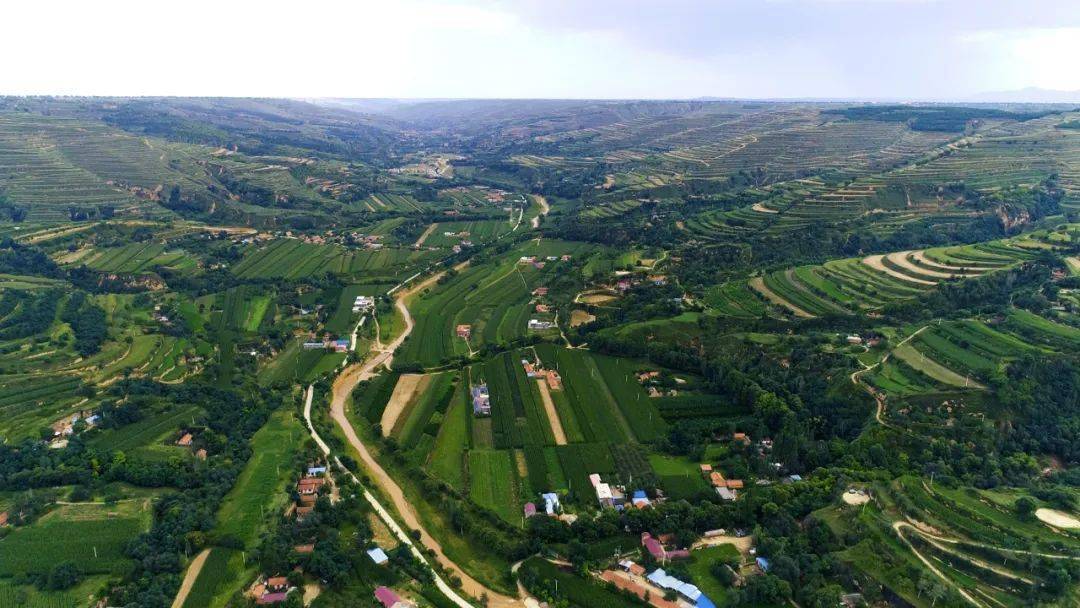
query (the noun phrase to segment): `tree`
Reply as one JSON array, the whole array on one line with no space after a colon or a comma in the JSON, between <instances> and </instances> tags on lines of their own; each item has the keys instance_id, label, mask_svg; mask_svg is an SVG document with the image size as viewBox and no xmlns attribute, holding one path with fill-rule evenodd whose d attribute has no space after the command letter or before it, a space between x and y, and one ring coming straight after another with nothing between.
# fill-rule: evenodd
<instances>
[{"instance_id":1,"label":"tree","mask_svg":"<svg viewBox=\"0 0 1080 608\"><path fill-rule=\"evenodd\" d=\"M1014 503L1014 507L1020 517L1026 519L1031 519L1037 507L1037 504L1031 497L1023 496Z\"/></svg>"},{"instance_id":2,"label":"tree","mask_svg":"<svg viewBox=\"0 0 1080 608\"><path fill-rule=\"evenodd\" d=\"M57 565L49 572L46 585L49 590L65 590L73 587L79 582L79 573L77 568L73 562L64 562Z\"/></svg>"}]
</instances>

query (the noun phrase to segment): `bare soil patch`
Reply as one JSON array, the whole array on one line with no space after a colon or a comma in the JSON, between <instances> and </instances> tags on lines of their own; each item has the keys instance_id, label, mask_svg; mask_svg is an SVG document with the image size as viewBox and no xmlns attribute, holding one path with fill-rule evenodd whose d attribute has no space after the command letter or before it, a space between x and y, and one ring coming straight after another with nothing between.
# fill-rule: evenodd
<instances>
[{"instance_id":1,"label":"bare soil patch","mask_svg":"<svg viewBox=\"0 0 1080 608\"><path fill-rule=\"evenodd\" d=\"M791 310L796 316L804 318L813 318L814 315L796 306L780 296L768 288L761 277L755 277L749 281L750 287L762 294L767 299L780 306Z\"/></svg>"},{"instance_id":2,"label":"bare soil patch","mask_svg":"<svg viewBox=\"0 0 1080 608\"><path fill-rule=\"evenodd\" d=\"M596 317L584 310L577 309L571 312L570 327L576 327L593 321Z\"/></svg>"},{"instance_id":3,"label":"bare soil patch","mask_svg":"<svg viewBox=\"0 0 1080 608\"><path fill-rule=\"evenodd\" d=\"M422 374L403 374L399 378L389 401L383 413L381 420L382 433L384 437L389 436L399 423L405 420L400 416L414 399L414 396L421 394L430 381L430 376Z\"/></svg>"},{"instance_id":4,"label":"bare soil patch","mask_svg":"<svg viewBox=\"0 0 1080 608\"><path fill-rule=\"evenodd\" d=\"M433 223L427 227L414 244L415 247L419 247L423 245L424 241L436 230L439 224L437 223Z\"/></svg>"},{"instance_id":5,"label":"bare soil patch","mask_svg":"<svg viewBox=\"0 0 1080 608\"><path fill-rule=\"evenodd\" d=\"M556 445L566 445L567 441L564 430L559 419L555 405L549 391L548 385L542 378L536 381L554 438Z\"/></svg>"},{"instance_id":6,"label":"bare soil patch","mask_svg":"<svg viewBox=\"0 0 1080 608\"><path fill-rule=\"evenodd\" d=\"M1044 508L1040 508L1035 511L1036 517L1041 521L1057 528L1068 529L1080 529L1080 520L1072 515L1058 510Z\"/></svg>"},{"instance_id":7,"label":"bare soil patch","mask_svg":"<svg viewBox=\"0 0 1080 608\"><path fill-rule=\"evenodd\" d=\"M883 261L884 255L874 255L863 258L862 263L877 271L882 272L900 280L919 284L932 286L937 284L936 282L920 279L894 270L884 265Z\"/></svg>"},{"instance_id":8,"label":"bare soil patch","mask_svg":"<svg viewBox=\"0 0 1080 608\"><path fill-rule=\"evenodd\" d=\"M870 501L870 497L868 493L855 491L856 492L846 491L842 496L843 502L850 505L861 505Z\"/></svg>"}]
</instances>

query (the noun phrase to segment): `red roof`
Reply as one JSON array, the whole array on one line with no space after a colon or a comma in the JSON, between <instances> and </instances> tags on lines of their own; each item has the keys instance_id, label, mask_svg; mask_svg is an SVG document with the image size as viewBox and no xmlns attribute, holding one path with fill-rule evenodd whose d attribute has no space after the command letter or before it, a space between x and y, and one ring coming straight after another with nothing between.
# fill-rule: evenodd
<instances>
[{"instance_id":1,"label":"red roof","mask_svg":"<svg viewBox=\"0 0 1080 608\"><path fill-rule=\"evenodd\" d=\"M268 593L264 594L257 599L255 603L262 605L284 602L287 597L287 592L277 592L275 593Z\"/></svg>"},{"instance_id":2,"label":"red roof","mask_svg":"<svg viewBox=\"0 0 1080 608\"><path fill-rule=\"evenodd\" d=\"M314 548L314 544L306 544L302 545L298 545L294 546L293 550L297 553L304 554L308 554L313 552Z\"/></svg>"},{"instance_id":3,"label":"red roof","mask_svg":"<svg viewBox=\"0 0 1080 608\"><path fill-rule=\"evenodd\" d=\"M652 556L657 559L663 559L665 552L660 542L647 532L642 534L641 540L643 545Z\"/></svg>"},{"instance_id":4,"label":"red roof","mask_svg":"<svg viewBox=\"0 0 1080 608\"><path fill-rule=\"evenodd\" d=\"M282 576L278 576L276 577L272 577L267 579L267 586L271 588L279 588L288 586L288 581L286 577Z\"/></svg>"},{"instance_id":5,"label":"red roof","mask_svg":"<svg viewBox=\"0 0 1080 608\"><path fill-rule=\"evenodd\" d=\"M393 608L394 605L400 601L399 596L392 590L384 586L380 586L375 589L374 597L383 604L385 608Z\"/></svg>"}]
</instances>

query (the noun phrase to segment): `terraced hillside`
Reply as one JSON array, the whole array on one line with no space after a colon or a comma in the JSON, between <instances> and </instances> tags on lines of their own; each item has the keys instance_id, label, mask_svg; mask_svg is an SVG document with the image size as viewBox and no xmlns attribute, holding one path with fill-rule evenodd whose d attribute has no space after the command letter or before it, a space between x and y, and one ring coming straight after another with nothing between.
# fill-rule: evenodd
<instances>
[{"instance_id":1,"label":"terraced hillside","mask_svg":"<svg viewBox=\"0 0 1080 608\"><path fill-rule=\"evenodd\" d=\"M917 296L943 282L976 277L1036 258L1041 250L1056 248L1059 237L1077 238L1075 224L1056 232L1042 232L1015 238L971 245L898 252L831 261L821 265L807 266L777 271L745 281L750 291L736 284L728 284L713 288L706 300L721 313L743 317L752 312L760 313L763 305L787 315L806 318L832 314L852 314L873 311L890 302Z\"/></svg>"}]
</instances>

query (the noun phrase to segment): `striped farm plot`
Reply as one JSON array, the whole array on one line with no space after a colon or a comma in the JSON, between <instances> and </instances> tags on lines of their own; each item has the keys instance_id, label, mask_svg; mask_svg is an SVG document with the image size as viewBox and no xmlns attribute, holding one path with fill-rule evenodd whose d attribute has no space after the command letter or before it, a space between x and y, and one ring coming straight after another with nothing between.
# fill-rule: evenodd
<instances>
[{"instance_id":1,"label":"striped farm plot","mask_svg":"<svg viewBox=\"0 0 1080 608\"><path fill-rule=\"evenodd\" d=\"M335 245L319 245L288 238L276 240L265 246L251 246L241 261L232 267L232 272L241 278L251 279L262 278L281 278L294 279L327 274L348 275L363 273L376 276L395 277L418 269L423 262L431 258L431 253L401 248L385 248L377 250L353 250Z\"/></svg>"},{"instance_id":2,"label":"striped farm plot","mask_svg":"<svg viewBox=\"0 0 1080 608\"><path fill-rule=\"evenodd\" d=\"M717 311L730 316L760 316L762 304L785 315L807 318L836 314L852 314L877 309L892 301L914 297L944 282L973 278L1035 258L1041 249L1051 249L1056 247L1050 233L970 245L922 250L912 250L831 261L824 264L776 271L748 280L745 285L759 298L748 298L742 288L730 283L716 288L705 299Z\"/></svg>"},{"instance_id":3,"label":"striped farm plot","mask_svg":"<svg viewBox=\"0 0 1080 608\"><path fill-rule=\"evenodd\" d=\"M194 265L194 259L182 250L167 250L163 244L146 242L148 243L134 243L118 247L88 251L69 261L76 265L84 265L96 270L107 272L139 272L159 266Z\"/></svg>"}]
</instances>

